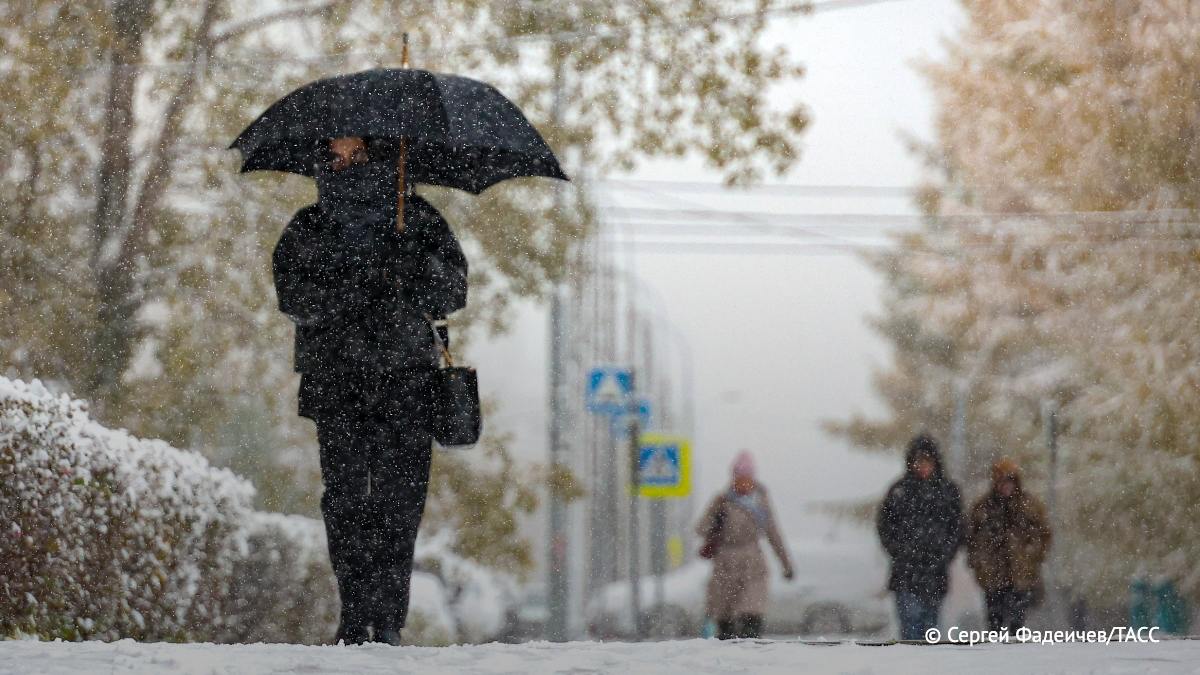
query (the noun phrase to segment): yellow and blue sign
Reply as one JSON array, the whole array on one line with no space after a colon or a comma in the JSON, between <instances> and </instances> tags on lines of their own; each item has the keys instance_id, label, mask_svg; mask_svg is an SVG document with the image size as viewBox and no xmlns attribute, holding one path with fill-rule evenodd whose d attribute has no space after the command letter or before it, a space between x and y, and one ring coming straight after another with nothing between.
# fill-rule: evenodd
<instances>
[{"instance_id":1,"label":"yellow and blue sign","mask_svg":"<svg viewBox=\"0 0 1200 675\"><path fill-rule=\"evenodd\" d=\"M639 493L642 497L662 499L667 498L681 498L689 495L691 488L691 451L690 440L685 437L654 433L647 433L640 436L638 463L639 475Z\"/></svg>"}]
</instances>

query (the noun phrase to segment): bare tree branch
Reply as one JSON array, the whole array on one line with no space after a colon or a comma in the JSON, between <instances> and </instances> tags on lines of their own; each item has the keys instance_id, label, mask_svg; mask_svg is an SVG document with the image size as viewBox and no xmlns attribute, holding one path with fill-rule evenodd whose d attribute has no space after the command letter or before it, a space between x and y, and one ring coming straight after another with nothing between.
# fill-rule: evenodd
<instances>
[{"instance_id":1,"label":"bare tree branch","mask_svg":"<svg viewBox=\"0 0 1200 675\"><path fill-rule=\"evenodd\" d=\"M37 186L41 177L42 163L42 157L35 144L29 143L26 151L30 161L30 169L19 198L19 219L20 227L25 228L29 227L29 222L31 218L33 208L37 200Z\"/></svg>"},{"instance_id":2,"label":"bare tree branch","mask_svg":"<svg viewBox=\"0 0 1200 675\"><path fill-rule=\"evenodd\" d=\"M185 113L194 95L204 57L212 49L212 30L217 14L218 0L207 0L197 31L197 37L185 76L169 103L162 128L155 143L151 144L152 152L148 170L136 202L130 224L130 230L122 240L121 257L124 261L132 260L139 250L151 223L151 215L167 189L175 158L175 151Z\"/></svg>"},{"instance_id":3,"label":"bare tree branch","mask_svg":"<svg viewBox=\"0 0 1200 675\"><path fill-rule=\"evenodd\" d=\"M315 16L333 9L340 5L349 4L351 0L327 0L310 5L269 13L237 23L225 29L213 36L210 45L215 46L279 22Z\"/></svg>"}]
</instances>

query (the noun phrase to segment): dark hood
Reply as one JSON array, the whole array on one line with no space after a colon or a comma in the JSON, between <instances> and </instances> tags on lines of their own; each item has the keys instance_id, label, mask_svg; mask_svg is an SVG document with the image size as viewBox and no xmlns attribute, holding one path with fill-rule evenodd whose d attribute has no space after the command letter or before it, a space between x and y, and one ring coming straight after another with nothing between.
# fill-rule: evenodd
<instances>
[{"instance_id":1,"label":"dark hood","mask_svg":"<svg viewBox=\"0 0 1200 675\"><path fill-rule=\"evenodd\" d=\"M914 471L914 466L919 457L928 457L933 461L935 466L934 477L939 478L944 477L944 472L942 458L936 441L930 436L926 434L921 434L911 440L906 450L906 476L916 478Z\"/></svg>"}]
</instances>

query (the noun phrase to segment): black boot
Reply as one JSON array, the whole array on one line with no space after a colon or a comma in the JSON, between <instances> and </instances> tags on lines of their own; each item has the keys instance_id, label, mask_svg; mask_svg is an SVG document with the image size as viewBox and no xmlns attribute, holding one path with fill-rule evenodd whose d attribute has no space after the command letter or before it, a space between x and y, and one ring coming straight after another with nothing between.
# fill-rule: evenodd
<instances>
[{"instance_id":1,"label":"black boot","mask_svg":"<svg viewBox=\"0 0 1200 675\"><path fill-rule=\"evenodd\" d=\"M356 596L359 595L359 589L352 585L347 584L342 593L342 604L339 627L335 639L335 643L340 641L347 645L362 645L370 640L368 617L364 612Z\"/></svg>"},{"instance_id":2,"label":"black boot","mask_svg":"<svg viewBox=\"0 0 1200 675\"><path fill-rule=\"evenodd\" d=\"M757 639L762 637L763 619L762 615L742 615L740 618L740 623L737 636L741 638Z\"/></svg>"},{"instance_id":3,"label":"black boot","mask_svg":"<svg viewBox=\"0 0 1200 675\"><path fill-rule=\"evenodd\" d=\"M339 626L335 639L335 643L342 643L346 645L360 645L369 641L370 637L366 626L359 624L348 624L344 621Z\"/></svg>"},{"instance_id":4,"label":"black boot","mask_svg":"<svg viewBox=\"0 0 1200 675\"><path fill-rule=\"evenodd\" d=\"M737 634L735 628L735 622L731 619L729 620L717 620L717 638L720 640L728 640L736 638Z\"/></svg>"},{"instance_id":5,"label":"black boot","mask_svg":"<svg viewBox=\"0 0 1200 675\"><path fill-rule=\"evenodd\" d=\"M391 646L401 646L401 630L390 628L376 628L373 632L372 642L387 644Z\"/></svg>"},{"instance_id":6,"label":"black boot","mask_svg":"<svg viewBox=\"0 0 1200 675\"><path fill-rule=\"evenodd\" d=\"M375 587L379 589L374 600L372 611L372 622L373 628L372 642L386 644L393 646L401 646L401 624L398 618L394 600L388 592L388 585L377 583Z\"/></svg>"}]
</instances>

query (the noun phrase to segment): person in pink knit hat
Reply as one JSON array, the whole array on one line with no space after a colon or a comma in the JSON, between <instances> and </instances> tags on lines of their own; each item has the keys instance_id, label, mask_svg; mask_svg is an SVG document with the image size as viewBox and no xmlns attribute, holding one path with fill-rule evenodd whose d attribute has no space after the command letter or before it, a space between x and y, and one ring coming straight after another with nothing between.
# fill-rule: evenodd
<instances>
[{"instance_id":1,"label":"person in pink knit hat","mask_svg":"<svg viewBox=\"0 0 1200 675\"><path fill-rule=\"evenodd\" d=\"M743 450L736 456L732 466L732 480L729 489L714 499L697 526L697 531L706 541L700 555L713 559L713 569L707 589L706 614L717 623L717 637L721 639L761 637L763 620L769 593L769 569L759 541L764 534L780 561L785 579L792 579L793 571L787 550L779 531L766 490L757 480L755 462L750 452Z\"/></svg>"}]
</instances>

